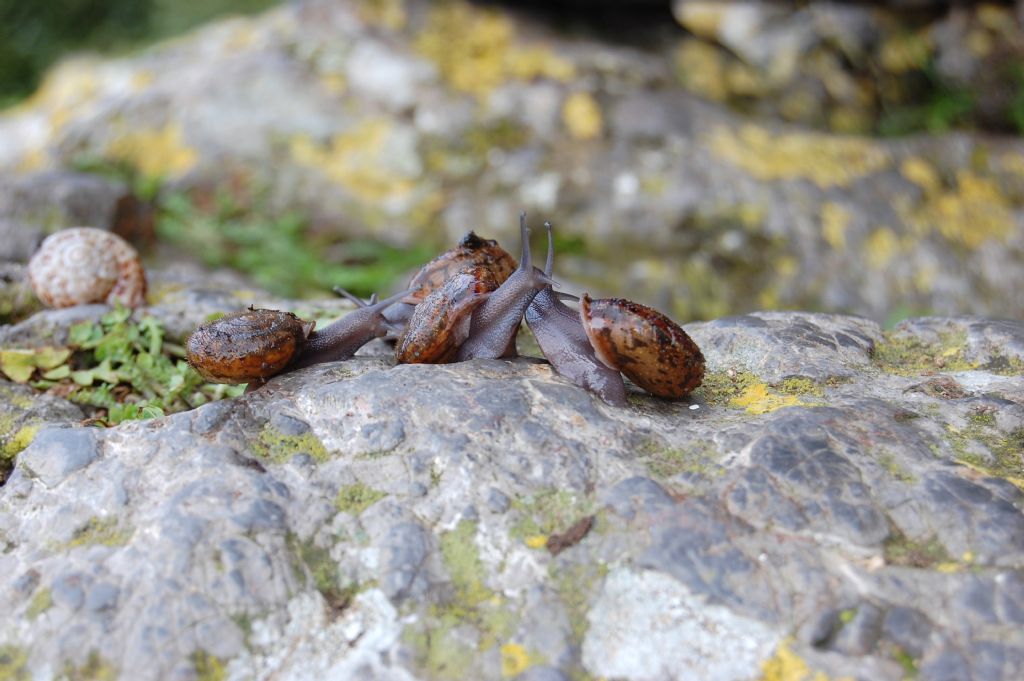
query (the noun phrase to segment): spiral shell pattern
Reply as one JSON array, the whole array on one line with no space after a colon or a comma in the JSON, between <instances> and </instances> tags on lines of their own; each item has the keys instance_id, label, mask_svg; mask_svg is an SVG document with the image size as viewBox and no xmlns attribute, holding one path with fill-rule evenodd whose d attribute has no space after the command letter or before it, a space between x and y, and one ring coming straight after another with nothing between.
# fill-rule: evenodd
<instances>
[{"instance_id":1,"label":"spiral shell pattern","mask_svg":"<svg viewBox=\"0 0 1024 681\"><path fill-rule=\"evenodd\" d=\"M70 307L81 304L104 302L110 304L119 303L129 307L136 307L145 304L146 286L145 273L136 250L121 238L111 233L96 228L78 227L58 232L46 238L28 264L28 276L31 287L45 306L56 308Z\"/></svg>"}]
</instances>

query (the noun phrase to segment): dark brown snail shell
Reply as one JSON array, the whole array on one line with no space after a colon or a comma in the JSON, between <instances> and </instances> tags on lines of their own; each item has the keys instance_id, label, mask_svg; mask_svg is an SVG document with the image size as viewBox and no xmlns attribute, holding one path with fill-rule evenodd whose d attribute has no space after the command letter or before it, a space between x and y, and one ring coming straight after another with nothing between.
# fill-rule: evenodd
<instances>
[{"instance_id":1,"label":"dark brown snail shell","mask_svg":"<svg viewBox=\"0 0 1024 681\"><path fill-rule=\"evenodd\" d=\"M580 315L583 325L598 358L609 367L620 371L643 389L659 397L675 399L685 396L701 384L705 368L704 357L695 342L674 322L662 313L641 304L623 299L592 299L585 293L580 302Z\"/></svg>"},{"instance_id":2,"label":"dark brown snail shell","mask_svg":"<svg viewBox=\"0 0 1024 681\"><path fill-rule=\"evenodd\" d=\"M415 304L422 301L431 293L439 288L449 279L459 272L468 268L482 267L490 270L498 286L505 282L517 268L517 263L511 255L498 245L497 241L480 237L470 230L455 247L439 255L425 265L420 270L411 280L407 288L416 290L402 301Z\"/></svg>"},{"instance_id":3,"label":"dark brown snail shell","mask_svg":"<svg viewBox=\"0 0 1024 681\"><path fill-rule=\"evenodd\" d=\"M292 313L265 309L251 309L230 314L198 327L187 340L187 360L206 379L213 382L238 384L264 380L280 372L298 356L315 323L302 320Z\"/></svg>"},{"instance_id":4,"label":"dark brown snail shell","mask_svg":"<svg viewBox=\"0 0 1024 681\"><path fill-rule=\"evenodd\" d=\"M446 363L454 360L458 349L468 336L473 311L499 286L492 268L484 266L476 266L461 270L447 280L417 305L405 331L399 339L396 348L396 359L401 363Z\"/></svg>"}]
</instances>

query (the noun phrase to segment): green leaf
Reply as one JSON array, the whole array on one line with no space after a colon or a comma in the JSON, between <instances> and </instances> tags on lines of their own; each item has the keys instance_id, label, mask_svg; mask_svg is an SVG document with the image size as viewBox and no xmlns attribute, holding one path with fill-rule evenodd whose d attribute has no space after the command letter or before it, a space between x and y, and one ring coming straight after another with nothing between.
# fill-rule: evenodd
<instances>
[{"instance_id":1,"label":"green leaf","mask_svg":"<svg viewBox=\"0 0 1024 681\"><path fill-rule=\"evenodd\" d=\"M67 348L44 347L35 351L35 362L36 366L42 369L52 369L62 364L67 361L71 354L71 350Z\"/></svg>"},{"instance_id":2,"label":"green leaf","mask_svg":"<svg viewBox=\"0 0 1024 681\"><path fill-rule=\"evenodd\" d=\"M0 370L16 383L26 383L32 375L36 367L35 360L35 351L31 350L22 350L12 349L10 350L0 350Z\"/></svg>"},{"instance_id":3,"label":"green leaf","mask_svg":"<svg viewBox=\"0 0 1024 681\"><path fill-rule=\"evenodd\" d=\"M63 364L42 374L42 377L47 380L57 380L67 378L71 375L71 369L67 364Z\"/></svg>"},{"instance_id":4,"label":"green leaf","mask_svg":"<svg viewBox=\"0 0 1024 681\"><path fill-rule=\"evenodd\" d=\"M71 372L71 378L73 382L80 386L91 386L94 380L93 371L91 370L80 370Z\"/></svg>"},{"instance_id":5,"label":"green leaf","mask_svg":"<svg viewBox=\"0 0 1024 681\"><path fill-rule=\"evenodd\" d=\"M98 379L103 382L113 384L117 384L120 380L118 373L111 368L111 363L109 359L105 359L96 367L92 371L94 378Z\"/></svg>"}]
</instances>

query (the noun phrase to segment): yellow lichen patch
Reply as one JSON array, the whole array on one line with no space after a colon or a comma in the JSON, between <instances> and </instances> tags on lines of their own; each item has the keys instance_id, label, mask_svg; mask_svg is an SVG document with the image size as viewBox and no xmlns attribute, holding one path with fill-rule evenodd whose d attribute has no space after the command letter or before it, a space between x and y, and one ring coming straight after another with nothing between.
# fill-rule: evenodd
<instances>
[{"instance_id":1,"label":"yellow lichen patch","mask_svg":"<svg viewBox=\"0 0 1024 681\"><path fill-rule=\"evenodd\" d=\"M528 536L524 539L524 543L531 549L540 549L546 546L548 539L547 535L540 534L536 535L532 535Z\"/></svg>"},{"instance_id":2,"label":"yellow lichen patch","mask_svg":"<svg viewBox=\"0 0 1024 681\"><path fill-rule=\"evenodd\" d=\"M886 227L879 227L872 232L866 240L864 245L865 257L869 266L875 269L881 269L887 266L900 252L900 240L892 230Z\"/></svg>"},{"instance_id":3,"label":"yellow lichen patch","mask_svg":"<svg viewBox=\"0 0 1024 681\"><path fill-rule=\"evenodd\" d=\"M792 650L788 641L784 641L777 647L774 655L762 664L762 670L761 681L829 681L829 677L822 672L811 670L805 660ZM846 681L845 677L835 681Z\"/></svg>"},{"instance_id":4,"label":"yellow lichen patch","mask_svg":"<svg viewBox=\"0 0 1024 681\"><path fill-rule=\"evenodd\" d=\"M597 137L602 133L603 121L600 107L597 102L590 94L583 92L577 92L570 95L565 101L562 111L562 121L572 137L578 140L589 140Z\"/></svg>"},{"instance_id":5,"label":"yellow lichen patch","mask_svg":"<svg viewBox=\"0 0 1024 681\"><path fill-rule=\"evenodd\" d=\"M734 130L722 125L712 133L710 143L712 151L720 157L738 166L760 180L801 179L810 181L823 188L848 186L853 181L887 167L891 160L883 147L865 138L806 133L791 133L775 134L765 128L750 124Z\"/></svg>"},{"instance_id":6,"label":"yellow lichen patch","mask_svg":"<svg viewBox=\"0 0 1024 681\"><path fill-rule=\"evenodd\" d=\"M1014 228L1012 206L992 178L986 177L963 168L956 174L956 187L947 191L937 190L926 194L924 201L914 208L903 202L894 204L902 219L918 234L937 232L947 240L971 250L976 249L987 241L994 240L1004 242Z\"/></svg>"},{"instance_id":7,"label":"yellow lichen patch","mask_svg":"<svg viewBox=\"0 0 1024 681\"><path fill-rule=\"evenodd\" d=\"M717 48L700 40L689 40L682 43L675 54L675 63L679 79L688 89L699 95L715 101L724 101L729 95L723 60L723 56Z\"/></svg>"},{"instance_id":8,"label":"yellow lichen patch","mask_svg":"<svg viewBox=\"0 0 1024 681\"><path fill-rule=\"evenodd\" d=\"M678 23L695 35L712 40L717 38L722 24L726 21L729 8L728 6L710 2L685 2L673 4L673 13Z\"/></svg>"},{"instance_id":9,"label":"yellow lichen patch","mask_svg":"<svg viewBox=\"0 0 1024 681\"><path fill-rule=\"evenodd\" d=\"M297 163L319 169L334 182L346 188L359 198L372 202L407 197L414 190L414 169L400 167L392 160L393 143L396 139L394 126L384 120L367 120L350 130L334 136L327 145L319 144L305 135L293 137L290 147L292 157Z\"/></svg>"},{"instance_id":10,"label":"yellow lichen patch","mask_svg":"<svg viewBox=\"0 0 1024 681\"><path fill-rule=\"evenodd\" d=\"M901 163L900 170L901 174L908 180L918 185L928 193L938 192L941 187L941 180L937 172L933 166L923 159L919 157L908 157Z\"/></svg>"},{"instance_id":11,"label":"yellow lichen patch","mask_svg":"<svg viewBox=\"0 0 1024 681\"><path fill-rule=\"evenodd\" d=\"M407 16L404 0L360 0L357 6L360 17L367 23L394 31L398 31L406 26Z\"/></svg>"},{"instance_id":12,"label":"yellow lichen patch","mask_svg":"<svg viewBox=\"0 0 1024 681\"><path fill-rule=\"evenodd\" d=\"M505 16L495 11L478 8L460 0L440 3L431 9L426 25L415 41L416 50L437 65L445 81L454 89L484 98L499 85L511 79L549 78L568 82L575 74L574 66L543 46L516 46L514 24Z\"/></svg>"},{"instance_id":13,"label":"yellow lichen patch","mask_svg":"<svg viewBox=\"0 0 1024 681\"><path fill-rule=\"evenodd\" d=\"M94 98L100 90L95 59L80 58L65 61L50 69L36 92L15 108L16 112L37 110L43 108L53 111L63 110L68 111Z\"/></svg>"},{"instance_id":14,"label":"yellow lichen patch","mask_svg":"<svg viewBox=\"0 0 1024 681\"><path fill-rule=\"evenodd\" d=\"M508 643L501 646L500 650L501 660L501 668L503 677L508 678L515 677L522 673L531 666L530 656L527 651L522 645L514 643Z\"/></svg>"},{"instance_id":15,"label":"yellow lichen patch","mask_svg":"<svg viewBox=\"0 0 1024 681\"><path fill-rule=\"evenodd\" d=\"M732 399L729 403L731 407L743 408L750 414L765 414L781 408L803 405L804 404L796 395L783 395L770 392L766 384L758 382L748 387L738 396Z\"/></svg>"},{"instance_id":16,"label":"yellow lichen patch","mask_svg":"<svg viewBox=\"0 0 1024 681\"><path fill-rule=\"evenodd\" d=\"M194 168L198 159L198 152L185 142L181 123L172 122L161 128L130 130L116 136L108 145L106 153L110 158L127 162L147 177L180 177Z\"/></svg>"},{"instance_id":17,"label":"yellow lichen patch","mask_svg":"<svg viewBox=\"0 0 1024 681\"><path fill-rule=\"evenodd\" d=\"M846 246L846 231L852 218L850 211L840 204L832 202L825 202L821 208L822 236L832 249L838 251L844 250Z\"/></svg>"}]
</instances>

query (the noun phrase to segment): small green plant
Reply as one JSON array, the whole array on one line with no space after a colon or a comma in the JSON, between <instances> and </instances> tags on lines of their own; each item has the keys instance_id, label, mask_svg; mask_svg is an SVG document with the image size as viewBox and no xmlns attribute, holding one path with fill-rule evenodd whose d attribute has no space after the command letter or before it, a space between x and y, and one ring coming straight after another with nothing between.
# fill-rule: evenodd
<instances>
[{"instance_id":1,"label":"small green plant","mask_svg":"<svg viewBox=\"0 0 1024 681\"><path fill-rule=\"evenodd\" d=\"M27 383L34 375L39 377L31 383L36 388L60 394L80 404L94 408L94 416L100 423L115 424L128 419L146 419L193 408L209 401L240 394L244 387L206 383L183 359L184 351L180 346L165 342L163 327L152 316L134 320L131 310L116 308L96 322L82 322L71 327L68 348L45 348L34 350L4 350L0 369L14 380Z\"/></svg>"}]
</instances>

